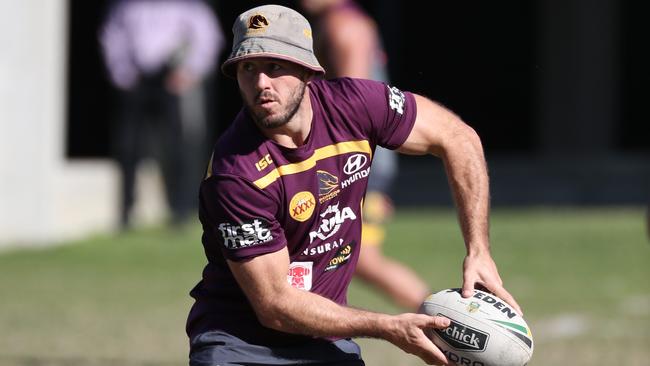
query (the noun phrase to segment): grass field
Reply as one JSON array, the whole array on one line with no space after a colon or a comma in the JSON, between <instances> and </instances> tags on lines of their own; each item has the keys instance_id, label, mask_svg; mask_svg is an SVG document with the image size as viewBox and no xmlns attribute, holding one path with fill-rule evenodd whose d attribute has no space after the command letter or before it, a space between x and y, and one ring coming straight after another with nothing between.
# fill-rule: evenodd
<instances>
[{"instance_id":1,"label":"grass field","mask_svg":"<svg viewBox=\"0 0 650 366\"><path fill-rule=\"evenodd\" d=\"M191 303L187 293L199 278L204 260L198 225L179 231L151 228L116 236L101 236L48 249L16 250L0 253L0 366L83 365L118 365L131 366L187 364L187 341L183 331L185 318ZM523 307L537 343L531 365L650 365L650 244L645 233L643 209L541 209L496 209L492 217L492 249L506 286ZM410 265L429 282L433 290L460 286L460 268L464 250L454 216L448 210L408 211L401 210L391 225L386 252ZM423 365L418 360L379 340L360 339L368 366ZM350 294L350 302L356 306L395 313L399 310L362 284L354 282Z\"/></svg>"}]
</instances>

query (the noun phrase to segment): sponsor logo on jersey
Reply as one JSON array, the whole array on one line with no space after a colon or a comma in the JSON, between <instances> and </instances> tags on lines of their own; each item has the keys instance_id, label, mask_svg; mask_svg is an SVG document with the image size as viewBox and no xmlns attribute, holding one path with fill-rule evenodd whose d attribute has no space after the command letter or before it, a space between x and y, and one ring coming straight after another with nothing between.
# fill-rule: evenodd
<instances>
[{"instance_id":1,"label":"sponsor logo on jersey","mask_svg":"<svg viewBox=\"0 0 650 366\"><path fill-rule=\"evenodd\" d=\"M337 196L340 192L339 185L339 181L338 177L326 171L318 170L317 175L319 183L319 203L325 202Z\"/></svg>"},{"instance_id":2,"label":"sponsor logo on jersey","mask_svg":"<svg viewBox=\"0 0 650 366\"><path fill-rule=\"evenodd\" d=\"M303 222L307 220L312 216L315 206L315 199L312 193L308 191L302 191L295 194L291 200L289 205L289 209L290 215L293 219L298 221Z\"/></svg>"},{"instance_id":3,"label":"sponsor logo on jersey","mask_svg":"<svg viewBox=\"0 0 650 366\"><path fill-rule=\"evenodd\" d=\"M273 164L273 161L269 154L266 154L264 157L257 162L255 164L256 169L261 172L262 171L272 164Z\"/></svg>"},{"instance_id":4,"label":"sponsor logo on jersey","mask_svg":"<svg viewBox=\"0 0 650 366\"><path fill-rule=\"evenodd\" d=\"M387 86L388 90L389 105L391 109L396 111L398 114L402 115L404 111L405 101L405 97L403 93L398 88L394 87Z\"/></svg>"},{"instance_id":5,"label":"sponsor logo on jersey","mask_svg":"<svg viewBox=\"0 0 650 366\"><path fill-rule=\"evenodd\" d=\"M343 245L343 239L340 239L329 242L305 249L302 254L306 256L311 256L320 255L326 253L330 251L338 248Z\"/></svg>"},{"instance_id":6,"label":"sponsor logo on jersey","mask_svg":"<svg viewBox=\"0 0 650 366\"><path fill-rule=\"evenodd\" d=\"M313 231L309 233L311 243L317 238L321 240L326 240L336 234L344 222L350 220L355 221L357 217L351 208L345 207L339 210L339 203L328 206L326 210L320 214L321 220L317 231Z\"/></svg>"},{"instance_id":7,"label":"sponsor logo on jersey","mask_svg":"<svg viewBox=\"0 0 650 366\"><path fill-rule=\"evenodd\" d=\"M370 172L370 168L366 168L365 170L358 171L346 179L341 183L341 188L346 188L355 182L360 179L367 178Z\"/></svg>"},{"instance_id":8,"label":"sponsor logo on jersey","mask_svg":"<svg viewBox=\"0 0 650 366\"><path fill-rule=\"evenodd\" d=\"M229 249L235 249L253 246L265 243L273 239L268 221L261 218L256 218L249 222L244 222L239 225L226 222L218 224L218 228L223 238L223 245Z\"/></svg>"},{"instance_id":9,"label":"sponsor logo on jersey","mask_svg":"<svg viewBox=\"0 0 650 366\"><path fill-rule=\"evenodd\" d=\"M460 322L450 319L451 323L447 328L441 329L434 329L440 338L452 347L459 350L480 352L485 351L489 337L489 334L468 326ZM436 314L439 316L445 316L441 314Z\"/></svg>"},{"instance_id":10,"label":"sponsor logo on jersey","mask_svg":"<svg viewBox=\"0 0 650 366\"><path fill-rule=\"evenodd\" d=\"M368 157L363 154L355 154L350 156L347 160L343 170L346 175L352 175L360 170L365 167L368 161Z\"/></svg>"},{"instance_id":11,"label":"sponsor logo on jersey","mask_svg":"<svg viewBox=\"0 0 650 366\"><path fill-rule=\"evenodd\" d=\"M311 289L312 285L313 262L292 262L290 265L287 277L287 281L292 287L303 290L308 291Z\"/></svg>"},{"instance_id":12,"label":"sponsor logo on jersey","mask_svg":"<svg viewBox=\"0 0 650 366\"><path fill-rule=\"evenodd\" d=\"M352 256L354 244L354 241L342 247L336 254L329 262L324 271L326 272L334 270L344 265L349 261Z\"/></svg>"}]
</instances>

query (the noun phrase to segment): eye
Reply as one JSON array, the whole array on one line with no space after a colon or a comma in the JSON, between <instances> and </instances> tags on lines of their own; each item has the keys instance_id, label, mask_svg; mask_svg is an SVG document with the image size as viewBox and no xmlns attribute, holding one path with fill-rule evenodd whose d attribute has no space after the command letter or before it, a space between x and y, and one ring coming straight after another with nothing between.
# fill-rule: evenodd
<instances>
[{"instance_id":1,"label":"eye","mask_svg":"<svg viewBox=\"0 0 650 366\"><path fill-rule=\"evenodd\" d=\"M272 63L268 63L265 67L266 72L270 74L276 74L280 72L285 69L281 63L274 62L270 62Z\"/></svg>"},{"instance_id":2,"label":"eye","mask_svg":"<svg viewBox=\"0 0 650 366\"><path fill-rule=\"evenodd\" d=\"M244 62L242 65L242 69L249 72L253 70L254 68L254 66L249 62Z\"/></svg>"}]
</instances>

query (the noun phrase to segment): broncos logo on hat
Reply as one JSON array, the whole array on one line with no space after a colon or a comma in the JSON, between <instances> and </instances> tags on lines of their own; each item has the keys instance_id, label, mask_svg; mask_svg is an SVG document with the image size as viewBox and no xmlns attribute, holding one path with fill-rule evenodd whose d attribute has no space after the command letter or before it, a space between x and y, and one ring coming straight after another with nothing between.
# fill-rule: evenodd
<instances>
[{"instance_id":1,"label":"broncos logo on hat","mask_svg":"<svg viewBox=\"0 0 650 366\"><path fill-rule=\"evenodd\" d=\"M249 18L248 24L248 28L250 29L259 30L257 29L262 29L268 26L269 24L268 20L263 15L259 14L255 14Z\"/></svg>"}]
</instances>

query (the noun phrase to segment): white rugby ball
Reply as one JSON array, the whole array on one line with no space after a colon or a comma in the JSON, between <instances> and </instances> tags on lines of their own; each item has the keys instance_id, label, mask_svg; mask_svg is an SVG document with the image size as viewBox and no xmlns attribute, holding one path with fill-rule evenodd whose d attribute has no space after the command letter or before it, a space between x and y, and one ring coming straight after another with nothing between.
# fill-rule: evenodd
<instances>
[{"instance_id":1,"label":"white rugby ball","mask_svg":"<svg viewBox=\"0 0 650 366\"><path fill-rule=\"evenodd\" d=\"M474 290L474 295L469 298L463 298L460 293L460 289L445 289L429 296L422 304L419 311L426 314L448 317L451 321L451 325L444 329L427 329L428 335L443 352L448 359L458 365L483 366L522 366L527 364L531 358L534 347L531 331L525 320L510 307L506 302L494 295L480 290Z\"/></svg>"}]
</instances>

